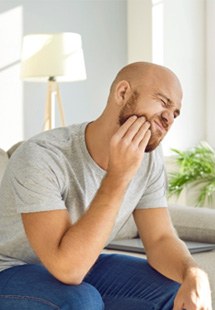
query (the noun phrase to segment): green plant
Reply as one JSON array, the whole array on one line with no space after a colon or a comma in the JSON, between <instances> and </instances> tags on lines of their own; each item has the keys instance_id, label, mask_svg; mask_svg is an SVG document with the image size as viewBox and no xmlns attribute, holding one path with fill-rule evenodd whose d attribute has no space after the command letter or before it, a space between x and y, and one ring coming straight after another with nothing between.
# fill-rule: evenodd
<instances>
[{"instance_id":1,"label":"green plant","mask_svg":"<svg viewBox=\"0 0 215 310\"><path fill-rule=\"evenodd\" d=\"M212 196L215 191L215 150L212 148L205 142L201 142L199 145L189 150L184 151L180 151L176 149L171 149L176 155L176 163L178 167L178 171L169 174L169 181L168 190L169 196L176 195L178 197L187 184L194 186L198 185L199 193L196 204L196 206L201 206L207 201L212 200Z\"/></svg>"}]
</instances>

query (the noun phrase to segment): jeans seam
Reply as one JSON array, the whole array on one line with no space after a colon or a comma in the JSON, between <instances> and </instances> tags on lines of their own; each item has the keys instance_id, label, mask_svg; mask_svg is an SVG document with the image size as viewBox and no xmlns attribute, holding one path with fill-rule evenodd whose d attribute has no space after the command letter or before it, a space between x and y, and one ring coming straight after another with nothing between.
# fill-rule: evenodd
<instances>
[{"instance_id":1,"label":"jeans seam","mask_svg":"<svg viewBox=\"0 0 215 310\"><path fill-rule=\"evenodd\" d=\"M51 306L53 309L60 310L60 307L58 305L54 304L51 302L45 299L36 297L28 296L22 295L24 296L16 295L4 295L0 294L0 299L2 298L6 299L10 299L25 300L25 299L28 300L36 301L36 302Z\"/></svg>"}]
</instances>

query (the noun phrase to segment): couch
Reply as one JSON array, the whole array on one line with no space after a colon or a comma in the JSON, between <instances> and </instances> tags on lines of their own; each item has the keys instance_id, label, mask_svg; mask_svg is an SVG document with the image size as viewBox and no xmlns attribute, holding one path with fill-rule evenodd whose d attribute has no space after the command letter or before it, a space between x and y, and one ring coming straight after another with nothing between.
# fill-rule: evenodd
<instances>
[{"instance_id":1,"label":"couch","mask_svg":"<svg viewBox=\"0 0 215 310\"><path fill-rule=\"evenodd\" d=\"M170 216L171 216L173 224L180 238L187 240L198 241L202 242L215 243L215 209L203 208L195 208L190 206L186 206L174 204L171 204L169 207ZM206 252L192 254L197 263L208 273L211 285L212 293L212 299L215 310L215 251L210 251ZM137 230L132 216L128 221L121 230L115 239L132 238L137 237ZM10 157L19 145L19 142L7 151L0 149L0 183L6 167ZM142 254L125 253L129 255L143 256ZM114 252L111 250L104 250L104 252Z\"/></svg>"}]
</instances>

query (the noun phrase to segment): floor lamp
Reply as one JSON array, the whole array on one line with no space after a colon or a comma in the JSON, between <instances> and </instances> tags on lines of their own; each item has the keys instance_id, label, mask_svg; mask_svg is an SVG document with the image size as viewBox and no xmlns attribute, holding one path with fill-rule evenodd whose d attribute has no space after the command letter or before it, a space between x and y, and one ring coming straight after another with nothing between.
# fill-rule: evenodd
<instances>
[{"instance_id":1,"label":"floor lamp","mask_svg":"<svg viewBox=\"0 0 215 310\"><path fill-rule=\"evenodd\" d=\"M32 34L24 36L23 43L21 61L21 78L24 80L38 82L44 81L48 83L47 97L45 106L44 127L44 131L55 127L55 111L57 107L59 113L61 126L65 125L63 106L58 82L65 82L78 81L86 79L86 73L80 34L74 33L55 33L53 34Z\"/></svg>"}]
</instances>

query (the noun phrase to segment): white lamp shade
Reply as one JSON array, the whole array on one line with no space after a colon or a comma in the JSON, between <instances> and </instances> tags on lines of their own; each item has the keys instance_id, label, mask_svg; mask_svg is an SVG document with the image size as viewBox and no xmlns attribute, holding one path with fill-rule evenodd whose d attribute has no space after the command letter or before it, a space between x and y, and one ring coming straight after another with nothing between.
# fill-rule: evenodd
<instances>
[{"instance_id":1,"label":"white lamp shade","mask_svg":"<svg viewBox=\"0 0 215 310\"><path fill-rule=\"evenodd\" d=\"M50 77L54 77L59 81L77 81L86 79L86 73L83 53L80 34L74 33L58 33L56 34L33 34L24 36L21 60L21 78L26 80L39 81L47 81Z\"/></svg>"}]
</instances>

